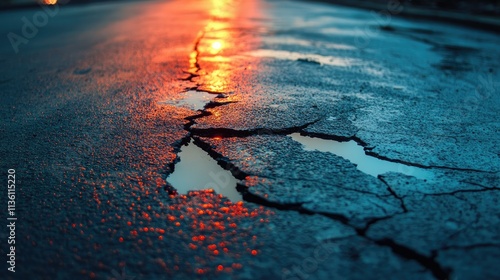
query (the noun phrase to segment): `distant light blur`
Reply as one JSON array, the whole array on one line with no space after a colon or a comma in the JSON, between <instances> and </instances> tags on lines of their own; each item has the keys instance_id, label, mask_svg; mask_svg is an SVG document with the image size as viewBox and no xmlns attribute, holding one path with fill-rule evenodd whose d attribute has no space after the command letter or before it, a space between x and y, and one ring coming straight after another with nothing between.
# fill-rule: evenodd
<instances>
[{"instance_id":1,"label":"distant light blur","mask_svg":"<svg viewBox=\"0 0 500 280\"><path fill-rule=\"evenodd\" d=\"M43 0L43 1L42 3L46 5L53 5L57 4L57 0Z\"/></svg>"}]
</instances>

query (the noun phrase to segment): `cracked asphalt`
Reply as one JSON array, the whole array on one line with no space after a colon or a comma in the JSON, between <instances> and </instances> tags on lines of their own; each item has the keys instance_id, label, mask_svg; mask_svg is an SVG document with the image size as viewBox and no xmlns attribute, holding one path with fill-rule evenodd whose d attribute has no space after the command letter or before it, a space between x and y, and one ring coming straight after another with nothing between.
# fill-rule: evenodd
<instances>
[{"instance_id":1,"label":"cracked asphalt","mask_svg":"<svg viewBox=\"0 0 500 280\"><path fill-rule=\"evenodd\" d=\"M407 279L500 279L498 264L500 257L500 123L497 118L500 101L498 34L448 24L396 17L377 17L376 12L310 2L269 0L253 1L220 0L202 1L105 2L82 5L59 5L59 11L15 52L5 35L0 42L1 154L2 175L10 168L16 169L16 274L2 270L7 279ZM190 140L236 178L243 201L229 201L220 190L231 187L225 174L211 174L216 191L193 185L193 192L180 195L168 181L179 160L180 151ZM370 156L432 171L434 178L428 181L394 171L375 177L360 171L353 162L332 153L307 150L289 135L293 133L335 141L355 140ZM1 32L22 34L23 17L30 19L43 8L0 11ZM188 91L213 96L200 111L182 105ZM7 191L2 192L1 205L7 206ZM8 254L6 241L0 248L1 256Z\"/></svg>"}]
</instances>

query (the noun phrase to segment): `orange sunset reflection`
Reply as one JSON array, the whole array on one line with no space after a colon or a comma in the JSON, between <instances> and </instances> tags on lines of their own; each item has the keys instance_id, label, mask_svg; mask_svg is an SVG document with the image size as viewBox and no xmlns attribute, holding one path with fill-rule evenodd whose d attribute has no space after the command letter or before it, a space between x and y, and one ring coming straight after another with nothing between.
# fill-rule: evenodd
<instances>
[{"instance_id":1,"label":"orange sunset reflection","mask_svg":"<svg viewBox=\"0 0 500 280\"><path fill-rule=\"evenodd\" d=\"M242 63L234 57L246 51L254 44L256 44L256 38L250 38L244 32L256 28L255 24L250 21L242 23L242 19L251 18L256 16L259 1L210 0L209 19L203 29L198 36L195 48L190 55L190 68L188 72L197 76L196 82L197 82L200 90L216 93L224 93L233 92L238 82L238 78L242 77Z\"/></svg>"},{"instance_id":2,"label":"orange sunset reflection","mask_svg":"<svg viewBox=\"0 0 500 280\"><path fill-rule=\"evenodd\" d=\"M58 1L56 0L43 0L39 3L46 5L53 5L57 4Z\"/></svg>"},{"instance_id":3,"label":"orange sunset reflection","mask_svg":"<svg viewBox=\"0 0 500 280\"><path fill-rule=\"evenodd\" d=\"M266 248L264 243L254 229L266 227L273 213L263 208L241 202L232 202L211 190L193 191L186 195L181 195L171 188L168 193L168 199L146 203L147 199L138 195L137 201L128 201L128 209L134 213L134 219L126 222L128 234L117 236L117 242L124 245L134 244L154 246L161 253L157 259L158 263L167 274L175 273L181 271L203 275L209 274L230 273L243 269L254 258L258 258ZM250 77L242 71L251 68L256 58L241 59L240 55L246 52L257 43L256 34L251 32L256 28L256 23L250 19L258 17L258 1L213 0L199 3L206 6L205 17L201 16L192 24L201 26L201 30L193 32L193 47L186 50L183 57L189 62L187 69L181 69L189 74L187 78L180 76L179 84L185 85L191 89L213 93L224 93L224 101L234 101L243 90L241 84ZM129 180L138 183L134 188L134 194L148 193L148 189L144 187L143 178L137 177ZM168 61L171 52L166 51L157 56L155 62ZM165 117L159 110L147 114L147 119L152 119ZM154 180L152 175L147 181L155 181L158 189L164 188L166 183L161 179ZM161 108L167 112L175 109L166 106ZM219 112L214 112L213 116L218 116ZM167 158L165 162L173 161Z\"/></svg>"},{"instance_id":4,"label":"orange sunset reflection","mask_svg":"<svg viewBox=\"0 0 500 280\"><path fill-rule=\"evenodd\" d=\"M95 30L96 34L114 34L95 47L95 63L91 68L98 73L90 79L71 74L68 80L85 79L86 91L98 95L108 84L117 85L112 95L103 94L103 102L106 106L98 110L87 123L107 131L98 141L103 145L80 148L82 161L91 162L97 167L73 171L75 176L64 180L71 180L76 192L70 203L88 202L90 211L80 211L71 219L61 222L63 232L72 238L70 257L74 257L76 261L97 263L99 269L79 271L87 279L107 279L111 270L143 271L138 258L127 259L123 256L145 256L157 279L164 273L166 279L173 275L190 279L198 276L214 278L224 273L245 273L252 262L264 257L270 250L262 233L271 225L273 213L267 209L245 202L234 203L210 189L183 195L177 194L166 180L178 155L176 148L181 140L188 136L186 117L197 114L191 110L174 106L156 105L156 101L166 97L177 98L188 88L197 93L209 95L221 103L241 98L252 84L246 81L252 76L243 71L254 67L258 57L237 57L249 51L258 40L252 30L258 25L250 18L258 18L258 1L190 1L141 2L141 10L122 21L114 22L102 30ZM101 61L117 66L109 73L101 69ZM115 121L107 106L113 106L121 116ZM90 253L76 251L80 244L89 244ZM101 49L112 49L112 56L107 52L97 55ZM35 240L57 244L58 240ZM198 92L203 90L224 95L216 95ZM225 113L216 111L212 115L217 116Z\"/></svg>"}]
</instances>

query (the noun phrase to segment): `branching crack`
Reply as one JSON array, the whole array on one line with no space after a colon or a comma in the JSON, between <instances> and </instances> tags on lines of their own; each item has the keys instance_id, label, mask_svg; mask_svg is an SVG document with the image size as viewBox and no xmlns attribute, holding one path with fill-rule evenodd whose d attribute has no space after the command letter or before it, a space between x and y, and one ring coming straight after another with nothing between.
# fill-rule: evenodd
<instances>
[{"instance_id":1,"label":"branching crack","mask_svg":"<svg viewBox=\"0 0 500 280\"><path fill-rule=\"evenodd\" d=\"M190 131L195 135L202 137L206 137L210 138L215 137L222 137L226 138L233 137L246 137L258 135L286 135L300 131L312 124L316 123L320 119L307 123L303 125L290 127L286 128L259 128L247 130L239 130L227 128L191 128Z\"/></svg>"},{"instance_id":2,"label":"branching crack","mask_svg":"<svg viewBox=\"0 0 500 280\"><path fill-rule=\"evenodd\" d=\"M340 141L347 141L354 140L364 148L366 154L385 160L423 168L440 168L481 172L485 171L444 167L428 166L391 159L379 155L371 151L373 149L355 135L351 137L346 137L314 133L308 133L303 130L307 127L319 121L320 119L298 126L278 129L266 128L260 128L245 130L239 130L227 128L193 128L196 119L202 118L212 114L206 110L234 102L208 102L200 113L186 118L189 122L184 127L190 134L174 144L176 153L180 152L180 147L193 139L195 145L207 152L223 169L229 170L236 179L245 180L249 174L238 168L227 158L215 151L211 145L203 141L198 137L245 137L259 135L286 135L292 133L299 132L304 135ZM279 203L270 201L260 196L250 193L245 185L240 184L236 187L245 201L285 211L296 211L303 214L312 215L321 215L337 221L354 229L358 235L378 245L390 248L395 254L403 258L415 261L430 271L437 279L447 279L451 272L450 270L441 266L435 259L435 253L430 257L423 255L412 249L400 244L389 238L374 239L367 236L367 231L371 225L379 221L391 218L395 215L379 218L373 218L363 227L352 225L349 217L339 214L313 211L303 207L303 203ZM199 62L199 45L206 32L202 31L197 38L191 55L190 68L187 72L189 76L185 80L195 83L195 78L199 76L200 67ZM395 197L400 200L403 212L407 212L403 199L397 195L383 179L378 178L388 187L388 191ZM173 172L175 164L180 159L176 158L168 167ZM170 193L176 193L168 183L165 189ZM197 85L191 89L198 91L201 85ZM220 93L204 91L210 93Z\"/></svg>"},{"instance_id":3,"label":"branching crack","mask_svg":"<svg viewBox=\"0 0 500 280\"><path fill-rule=\"evenodd\" d=\"M449 268L444 268L435 260L435 256L429 257L421 254L409 247L397 243L393 240L388 238L376 239L371 238L366 234L369 227L379 221L389 219L401 213L385 217L372 219L367 223L365 227L358 227L350 223L350 219L344 215L325 212L317 212L304 208L302 203L279 203L268 200L262 197L249 192L246 186L239 184L237 188L241 193L244 201L284 211L294 211L308 215L322 215L352 228L357 232L358 236L362 237L380 246L389 247L394 253L403 258L415 261L430 271L438 279L447 279L451 272ZM217 152L207 143L203 141L198 137L194 137L195 144L205 151L223 168L230 171L236 179L244 180L249 174L243 171L230 162L230 160Z\"/></svg>"},{"instance_id":4,"label":"branching crack","mask_svg":"<svg viewBox=\"0 0 500 280\"><path fill-rule=\"evenodd\" d=\"M223 102L215 101L211 101L205 105L204 108L205 110L208 109L214 108L225 105L233 103L237 103L239 101L229 101Z\"/></svg>"},{"instance_id":5,"label":"branching crack","mask_svg":"<svg viewBox=\"0 0 500 280\"><path fill-rule=\"evenodd\" d=\"M229 159L220 154L213 149L210 144L207 143L203 141L199 138L197 137L193 137L194 142L193 143L209 154L223 169L230 171L233 176L237 179L242 180L244 180L249 174L243 171L230 162Z\"/></svg>"},{"instance_id":6,"label":"branching crack","mask_svg":"<svg viewBox=\"0 0 500 280\"><path fill-rule=\"evenodd\" d=\"M205 32L204 31L200 31L195 41L192 53L191 54L190 67L189 71L185 71L185 72L190 75L186 78L185 78L181 80L186 80L192 82L194 82L194 78L198 77L199 76L198 72L202 69L201 68L199 64L199 56L200 52L199 50L199 46L205 34Z\"/></svg>"},{"instance_id":7,"label":"branching crack","mask_svg":"<svg viewBox=\"0 0 500 280\"><path fill-rule=\"evenodd\" d=\"M438 279L449 279L449 275L451 274L451 269L447 268L443 268L435 259L435 257L429 257L421 254L410 248L403 245L397 243L391 239L386 238L377 240L368 238L378 245L389 247L391 248L393 252L402 257L408 259L413 260L417 262L431 271L434 276Z\"/></svg>"},{"instance_id":8,"label":"branching crack","mask_svg":"<svg viewBox=\"0 0 500 280\"><path fill-rule=\"evenodd\" d=\"M404 213L408 212L408 211L404 202L403 197L400 196L395 193L397 192L394 191L383 177L383 176L378 175L380 176L376 177L385 185L387 186L387 189L394 197L400 201L401 207L402 208Z\"/></svg>"}]
</instances>

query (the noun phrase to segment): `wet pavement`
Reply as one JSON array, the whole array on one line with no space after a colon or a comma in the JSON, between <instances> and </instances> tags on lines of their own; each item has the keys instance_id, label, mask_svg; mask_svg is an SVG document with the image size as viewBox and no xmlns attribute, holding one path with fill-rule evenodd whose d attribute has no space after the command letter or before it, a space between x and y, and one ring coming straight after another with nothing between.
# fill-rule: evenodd
<instances>
[{"instance_id":1,"label":"wet pavement","mask_svg":"<svg viewBox=\"0 0 500 280\"><path fill-rule=\"evenodd\" d=\"M500 279L497 264L500 254L500 198L499 189L500 163L499 82L500 37L492 33L429 21L407 20L370 11L298 1L177 1L173 0L61 6L51 14L42 8L2 11L1 32L23 35L23 17L29 18L43 10L49 19L15 49L6 38L0 42L2 170L15 169L17 222L16 273L7 273L7 279L214 279ZM2 206L7 204L7 193L1 197ZM6 255L7 246L0 246L0 254Z\"/></svg>"}]
</instances>

